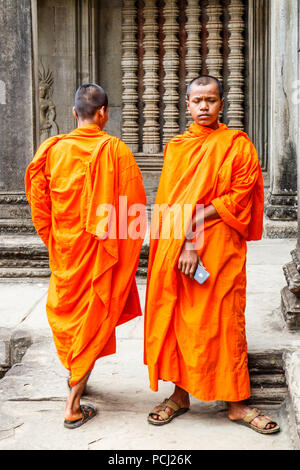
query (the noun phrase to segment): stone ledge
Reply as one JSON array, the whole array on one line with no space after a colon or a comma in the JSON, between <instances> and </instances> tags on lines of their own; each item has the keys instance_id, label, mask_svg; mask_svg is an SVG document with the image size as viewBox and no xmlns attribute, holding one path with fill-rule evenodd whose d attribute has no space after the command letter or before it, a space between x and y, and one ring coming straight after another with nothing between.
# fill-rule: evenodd
<instances>
[{"instance_id":1,"label":"stone ledge","mask_svg":"<svg viewBox=\"0 0 300 470\"><path fill-rule=\"evenodd\" d=\"M7 219L1 218L0 221L0 233L3 234L19 234L17 233L23 234L27 233L31 234L35 233L35 229L30 218L21 218Z\"/></svg>"},{"instance_id":2,"label":"stone ledge","mask_svg":"<svg viewBox=\"0 0 300 470\"><path fill-rule=\"evenodd\" d=\"M32 344L32 335L30 331L23 329L18 330L14 330L9 328L0 328L0 378L4 376L13 365L20 363L27 350Z\"/></svg>"},{"instance_id":3,"label":"stone ledge","mask_svg":"<svg viewBox=\"0 0 300 470\"><path fill-rule=\"evenodd\" d=\"M266 217L264 219L264 226L263 237L269 239L292 239L297 238L298 232L298 225L297 221L273 221Z\"/></svg>"}]
</instances>

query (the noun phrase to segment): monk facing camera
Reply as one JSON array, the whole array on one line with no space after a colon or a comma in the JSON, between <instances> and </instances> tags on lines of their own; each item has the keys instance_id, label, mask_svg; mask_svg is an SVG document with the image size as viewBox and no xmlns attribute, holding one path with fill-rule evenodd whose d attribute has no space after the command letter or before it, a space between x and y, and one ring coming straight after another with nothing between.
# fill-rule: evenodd
<instances>
[{"instance_id":1,"label":"monk facing camera","mask_svg":"<svg viewBox=\"0 0 300 470\"><path fill-rule=\"evenodd\" d=\"M104 90L96 84L86 84L79 87L76 93L73 111L78 127L70 133L49 138L43 142L26 171L25 180L26 195L31 207L32 219L37 232L49 250L49 262L51 274L46 309L58 355L62 363L69 372L68 385L70 390L66 403L64 417L64 427L75 429L96 416L96 408L90 404L81 404L81 397L90 374L97 359L116 352L115 327L142 314L135 279L143 237L124 236L124 229L132 220L127 211L120 214L119 199L126 199L128 209L135 204L146 206L146 198L141 173L130 150L121 140L106 133L103 129L108 119L108 99ZM124 226L122 240L118 236L115 229L119 218ZM111 212L104 217L105 208Z\"/></svg>"},{"instance_id":2,"label":"monk facing camera","mask_svg":"<svg viewBox=\"0 0 300 470\"><path fill-rule=\"evenodd\" d=\"M239 130L234 130L219 122L219 114L223 111L224 103L222 85L215 77L204 75L194 79L187 87L187 107L194 121L184 134L175 136L165 147L163 168L156 198L156 204L180 208L182 213L187 205L200 205L205 209L192 212L192 226L199 226L205 235L200 247L189 233L183 233L182 238L172 236L151 238L149 260L145 320L145 362L148 366L151 390L157 391L159 380L172 382L175 386L173 394L153 409L148 416L148 423L158 426L165 425L190 409L189 393L203 401L225 401L228 405L228 416L230 420L243 424L260 433L267 434L278 432L280 428L278 424L258 410L250 408L245 402L250 396L250 387L245 330L246 276L246 264L247 240L261 240L263 226L264 192L262 173L256 151L247 134ZM204 282L198 282L194 279L198 265L210 274ZM162 220L162 232L168 222L167 217ZM152 218L151 233L156 233Z\"/></svg>"}]
</instances>

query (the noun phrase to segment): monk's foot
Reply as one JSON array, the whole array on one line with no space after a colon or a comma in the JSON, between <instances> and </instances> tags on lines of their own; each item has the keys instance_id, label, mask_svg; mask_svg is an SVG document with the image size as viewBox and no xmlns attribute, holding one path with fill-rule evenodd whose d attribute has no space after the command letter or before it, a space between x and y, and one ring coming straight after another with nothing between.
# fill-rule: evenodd
<instances>
[{"instance_id":1,"label":"monk's foot","mask_svg":"<svg viewBox=\"0 0 300 470\"><path fill-rule=\"evenodd\" d=\"M82 418L82 412L80 404L80 397L76 397L76 400L72 395L72 389L66 401L65 409L64 414L64 419L67 421L75 421Z\"/></svg>"},{"instance_id":2,"label":"monk's foot","mask_svg":"<svg viewBox=\"0 0 300 470\"><path fill-rule=\"evenodd\" d=\"M251 408L246 405L242 402L229 402L228 405L228 416L230 420L235 421L239 420L243 420L244 417L253 411L253 408ZM271 421L273 420L268 416L261 415L254 418L251 422L251 424L256 427L258 427L260 421L267 419ZM276 427L276 423L273 422L266 425L265 429L271 429L275 427Z\"/></svg>"},{"instance_id":3,"label":"monk's foot","mask_svg":"<svg viewBox=\"0 0 300 470\"><path fill-rule=\"evenodd\" d=\"M178 388L178 390L175 390L173 394L169 397L169 400L171 400L178 405L179 408L189 408L190 406L189 394L185 391L181 389ZM156 410L158 413L162 408L160 404L153 409L152 419L160 421L163 421L163 419L159 414L155 414ZM174 414L175 410L171 409L170 407L166 406L163 410L170 416Z\"/></svg>"},{"instance_id":4,"label":"monk's foot","mask_svg":"<svg viewBox=\"0 0 300 470\"><path fill-rule=\"evenodd\" d=\"M80 407L77 409L76 410L66 407L64 415L64 419L67 421L75 421L81 419L83 415L81 410Z\"/></svg>"},{"instance_id":5,"label":"monk's foot","mask_svg":"<svg viewBox=\"0 0 300 470\"><path fill-rule=\"evenodd\" d=\"M70 421L75 421L84 418L84 414L80 405L80 400L91 371L90 369L81 380L76 384L72 387L70 389L69 395L66 401L65 412L65 421L69 422Z\"/></svg>"}]
</instances>

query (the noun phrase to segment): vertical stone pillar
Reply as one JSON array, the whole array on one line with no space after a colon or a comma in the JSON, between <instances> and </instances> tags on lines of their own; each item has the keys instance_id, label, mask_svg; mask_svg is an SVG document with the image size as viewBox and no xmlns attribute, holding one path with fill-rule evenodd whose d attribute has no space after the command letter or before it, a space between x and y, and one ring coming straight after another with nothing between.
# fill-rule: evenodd
<instances>
[{"instance_id":1,"label":"vertical stone pillar","mask_svg":"<svg viewBox=\"0 0 300 470\"><path fill-rule=\"evenodd\" d=\"M300 190L300 84L300 1L285 0L285 11L282 11L283 4L274 1L273 11L273 15L278 14L280 19L283 23L281 27L281 32L290 35L289 42L285 42L285 45L290 44L289 49L285 48L288 62L285 67L289 66L293 68L285 71L284 83L282 83L282 87L291 92L290 101L284 103L283 109L289 105L289 122L284 123L288 127L294 125L290 132L294 131L294 134L283 134L292 140L292 146L294 146L294 158L291 163L297 162L298 175L297 179L298 195ZM292 257L292 261L286 264L283 268L287 283L281 293L281 300L282 312L288 328L292 330L300 330L300 212L298 209L298 233L297 246L291 253ZM283 43L280 56L282 61L285 57L282 53L285 47ZM289 74L295 72L287 83ZM274 16L273 17L274 24L276 24ZM296 173L296 167L293 172ZM283 73L282 67L280 72ZM286 100L289 98L285 96Z\"/></svg>"},{"instance_id":2,"label":"vertical stone pillar","mask_svg":"<svg viewBox=\"0 0 300 470\"><path fill-rule=\"evenodd\" d=\"M164 119L163 132L163 146L174 136L179 133L179 118L178 101L179 97L178 92L179 79L178 77L179 59L178 50L179 42L178 37L179 25L177 21L178 11L177 0L169 0L165 5L163 10L165 22L163 27L164 37L164 46L165 54L163 60L163 65L165 74L163 82L164 88L163 101L165 105L163 115Z\"/></svg>"},{"instance_id":3,"label":"vertical stone pillar","mask_svg":"<svg viewBox=\"0 0 300 470\"><path fill-rule=\"evenodd\" d=\"M298 132L297 107L293 102L295 80L297 76L297 52L296 45L298 40L297 23L297 2L293 0L271 0L271 52L270 56L271 68L271 109L270 132L270 192L268 196L268 203L265 214L272 220L297 220L297 172L296 137Z\"/></svg>"},{"instance_id":4,"label":"vertical stone pillar","mask_svg":"<svg viewBox=\"0 0 300 470\"><path fill-rule=\"evenodd\" d=\"M35 108L34 77L32 31L32 9L30 0L2 0L0 4L0 35L1 39L0 56L0 79L2 86L2 98L0 102L0 188L2 204L6 193L24 193L24 175L26 167L33 157L36 136L35 129ZM2 205L0 205L0 218L3 218Z\"/></svg>"},{"instance_id":5,"label":"vertical stone pillar","mask_svg":"<svg viewBox=\"0 0 300 470\"><path fill-rule=\"evenodd\" d=\"M98 51L97 50L97 27L99 27L96 20L97 14L97 9L95 4L95 0L77 0L76 3L76 72L77 76L76 83L76 87L77 87L85 83L98 83L96 59Z\"/></svg>"},{"instance_id":6,"label":"vertical stone pillar","mask_svg":"<svg viewBox=\"0 0 300 470\"><path fill-rule=\"evenodd\" d=\"M199 0L187 0L186 13L187 20L186 23L186 32L187 36L186 43L186 56L185 60L186 64L186 85L195 78L200 75L201 67L201 39L200 41L201 25L200 19L201 11L200 4ZM192 123L192 119L190 114L187 110L186 114L187 126L188 126Z\"/></svg>"},{"instance_id":7,"label":"vertical stone pillar","mask_svg":"<svg viewBox=\"0 0 300 470\"><path fill-rule=\"evenodd\" d=\"M208 36L207 41L208 53L206 59L206 64L208 71L209 75L215 76L217 78L222 81L222 76L223 58L221 52L222 40L221 33L223 26L221 19L222 11L222 7L219 0L210 0L206 10L208 17L207 30L208 28Z\"/></svg>"},{"instance_id":8,"label":"vertical stone pillar","mask_svg":"<svg viewBox=\"0 0 300 470\"><path fill-rule=\"evenodd\" d=\"M143 43L144 49L143 63L144 73L144 91L143 95L144 109L143 144L143 153L154 154L160 152L160 147L159 102L159 93L158 89L159 83L159 59L158 20L158 9L156 4L156 0L144 0L144 24L143 28L144 34L144 39Z\"/></svg>"},{"instance_id":9,"label":"vertical stone pillar","mask_svg":"<svg viewBox=\"0 0 300 470\"><path fill-rule=\"evenodd\" d=\"M243 17L245 11L244 0L231 0L228 9L230 17L228 28L230 33L229 42L228 70L229 70L228 84L229 90L227 97L228 107L227 115L228 127L243 130L244 128L244 93L243 89L244 81L244 77L245 59L243 51L245 43L245 23Z\"/></svg>"},{"instance_id":10,"label":"vertical stone pillar","mask_svg":"<svg viewBox=\"0 0 300 470\"><path fill-rule=\"evenodd\" d=\"M138 118L138 77L137 34L137 24L136 20L137 12L135 4L135 0L123 0L122 40L122 84L123 88L122 101L122 138L134 153L138 152L139 135Z\"/></svg>"},{"instance_id":11,"label":"vertical stone pillar","mask_svg":"<svg viewBox=\"0 0 300 470\"><path fill-rule=\"evenodd\" d=\"M248 4L248 40L249 60L248 58L249 70L248 99L248 133L256 148L262 169L264 173L264 178L269 177L268 173L269 169L269 140L270 118L270 69L269 65L270 57L270 4L272 0L251 0Z\"/></svg>"}]
</instances>

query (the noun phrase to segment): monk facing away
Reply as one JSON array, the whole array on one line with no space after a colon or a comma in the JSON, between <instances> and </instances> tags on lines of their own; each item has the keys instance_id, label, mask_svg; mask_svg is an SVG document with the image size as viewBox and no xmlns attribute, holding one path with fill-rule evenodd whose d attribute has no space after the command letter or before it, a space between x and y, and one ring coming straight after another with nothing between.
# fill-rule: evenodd
<instances>
[{"instance_id":1,"label":"monk facing away","mask_svg":"<svg viewBox=\"0 0 300 470\"><path fill-rule=\"evenodd\" d=\"M152 217L145 318L145 362L148 366L151 390L158 391L158 380L171 381L175 386L173 394L149 413L148 420L153 425L164 425L190 408L189 393L200 400L209 401L221 400L228 403L228 417L232 420L249 426L256 431L267 434L277 432L280 428L272 419L249 407L244 401L250 397L250 388L245 331L246 275L247 240L261 240L263 224L264 194L262 173L256 151L247 134L238 130L231 130L225 125L218 122L219 113L223 110L224 104L222 85L216 78L206 75L194 79L187 88L187 107L194 121L186 132L173 138L165 147L163 168L154 207L177 207L177 215L173 213L175 227L185 227L181 236L170 230L170 237L161 235L167 233L166 223L170 224L169 210L164 209L164 216L159 219ZM202 242L198 235L188 233L187 226L178 219L178 206L183 211L186 205L192 206L190 227L202 230ZM198 264L209 272L209 278L201 284L193 278Z\"/></svg>"},{"instance_id":2,"label":"monk facing away","mask_svg":"<svg viewBox=\"0 0 300 470\"><path fill-rule=\"evenodd\" d=\"M51 273L46 309L59 359L68 371L70 392L66 402L64 418L64 426L68 428L78 427L96 415L96 408L92 405L81 405L80 400L89 376L97 359L116 352L115 327L142 314L135 279L143 237L142 231L134 236L127 236L135 222L134 211L129 210L136 204L145 206L146 198L141 173L130 150L120 139L111 136L102 130L108 119L108 100L105 91L96 84L87 84L79 87L76 93L73 113L79 126L69 134L52 137L43 142L26 171L25 187L35 228L48 248ZM143 216L140 222L144 223Z\"/></svg>"}]
</instances>

